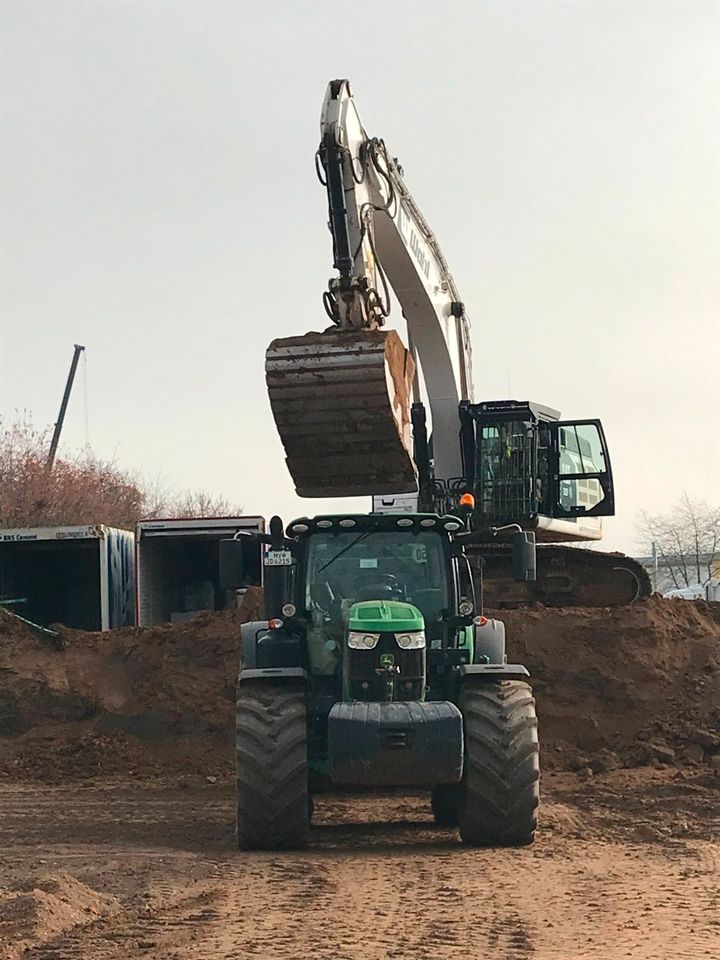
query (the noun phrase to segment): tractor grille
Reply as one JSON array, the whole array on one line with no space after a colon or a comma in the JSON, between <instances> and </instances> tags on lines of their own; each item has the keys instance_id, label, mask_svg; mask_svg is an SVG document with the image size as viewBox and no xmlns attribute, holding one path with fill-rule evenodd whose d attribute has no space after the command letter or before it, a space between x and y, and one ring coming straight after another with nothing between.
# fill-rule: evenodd
<instances>
[{"instance_id":1,"label":"tractor grille","mask_svg":"<svg viewBox=\"0 0 720 960\"><path fill-rule=\"evenodd\" d=\"M391 699L387 681L392 678L392 699L398 701L422 700L425 683L425 649L404 650L399 647L392 632L381 635L376 648L369 650L347 649L348 660L347 676L350 699L362 701L383 702ZM383 665L391 656L393 669L390 675Z\"/></svg>"}]
</instances>

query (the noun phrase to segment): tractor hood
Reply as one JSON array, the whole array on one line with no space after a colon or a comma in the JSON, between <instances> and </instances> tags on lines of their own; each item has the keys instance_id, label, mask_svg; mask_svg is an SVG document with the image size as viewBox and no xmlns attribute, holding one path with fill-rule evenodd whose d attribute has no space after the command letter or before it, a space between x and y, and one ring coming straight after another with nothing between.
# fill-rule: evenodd
<instances>
[{"instance_id":1,"label":"tractor hood","mask_svg":"<svg viewBox=\"0 0 720 960\"><path fill-rule=\"evenodd\" d=\"M420 610L409 602L378 600L357 602L351 606L349 616L349 631L376 633L393 632L411 632L424 630L424 619Z\"/></svg>"}]
</instances>

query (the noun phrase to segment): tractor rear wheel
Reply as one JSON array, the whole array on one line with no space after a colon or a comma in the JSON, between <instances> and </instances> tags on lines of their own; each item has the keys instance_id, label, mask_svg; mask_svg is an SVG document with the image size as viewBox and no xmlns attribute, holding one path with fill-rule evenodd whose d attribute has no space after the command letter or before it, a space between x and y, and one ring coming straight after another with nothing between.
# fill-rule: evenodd
<instances>
[{"instance_id":1,"label":"tractor rear wheel","mask_svg":"<svg viewBox=\"0 0 720 960\"><path fill-rule=\"evenodd\" d=\"M431 807L435 822L438 826L457 827L458 820L459 784L443 784L434 788L431 795Z\"/></svg>"},{"instance_id":2,"label":"tractor rear wheel","mask_svg":"<svg viewBox=\"0 0 720 960\"><path fill-rule=\"evenodd\" d=\"M308 789L307 734L306 706L304 693L289 685L247 682L240 685L238 692L236 723L237 791L237 841L240 849L296 849L306 845L309 832L310 797Z\"/></svg>"},{"instance_id":3,"label":"tractor rear wheel","mask_svg":"<svg viewBox=\"0 0 720 960\"><path fill-rule=\"evenodd\" d=\"M466 685L461 694L460 707L463 716L465 739L465 766L458 808L458 821L462 843L480 846L517 846L531 843L536 829L539 798L539 752L535 703L530 686L522 681L504 681L496 683L485 682Z\"/></svg>"}]
</instances>

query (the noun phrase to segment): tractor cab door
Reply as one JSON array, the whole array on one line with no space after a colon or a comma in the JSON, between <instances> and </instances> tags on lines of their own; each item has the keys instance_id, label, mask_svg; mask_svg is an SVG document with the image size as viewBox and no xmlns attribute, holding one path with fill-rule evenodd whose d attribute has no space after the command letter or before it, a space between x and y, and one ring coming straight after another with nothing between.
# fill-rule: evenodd
<instances>
[{"instance_id":1,"label":"tractor cab door","mask_svg":"<svg viewBox=\"0 0 720 960\"><path fill-rule=\"evenodd\" d=\"M615 512L614 491L611 466L607 445L600 420L580 420L576 421L556 421L548 424L551 441L549 453L550 461L550 495L552 515L559 518L612 516Z\"/></svg>"}]
</instances>

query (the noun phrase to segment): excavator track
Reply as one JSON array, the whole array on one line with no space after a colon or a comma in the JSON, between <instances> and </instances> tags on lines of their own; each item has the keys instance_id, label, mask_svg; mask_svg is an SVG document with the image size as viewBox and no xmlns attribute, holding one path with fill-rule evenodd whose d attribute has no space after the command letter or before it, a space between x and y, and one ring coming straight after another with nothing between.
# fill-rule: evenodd
<instances>
[{"instance_id":1,"label":"excavator track","mask_svg":"<svg viewBox=\"0 0 720 960\"><path fill-rule=\"evenodd\" d=\"M598 551L553 544L537 545L537 579L532 582L513 581L511 548L496 544L488 544L466 549L476 572L476 589L479 595L481 577L479 569L482 564L483 606L493 609L509 608L535 602L550 606L576 606L599 607L623 606L649 596L653 590L648 572L638 561L619 553L603 553Z\"/></svg>"},{"instance_id":2,"label":"excavator track","mask_svg":"<svg viewBox=\"0 0 720 960\"><path fill-rule=\"evenodd\" d=\"M416 470L411 454L410 422L410 400L415 365L396 331L368 330L354 331L341 330L273 340L266 352L266 381L273 415L286 453L286 462L298 494L304 497L340 497L411 492L417 489Z\"/></svg>"}]
</instances>

